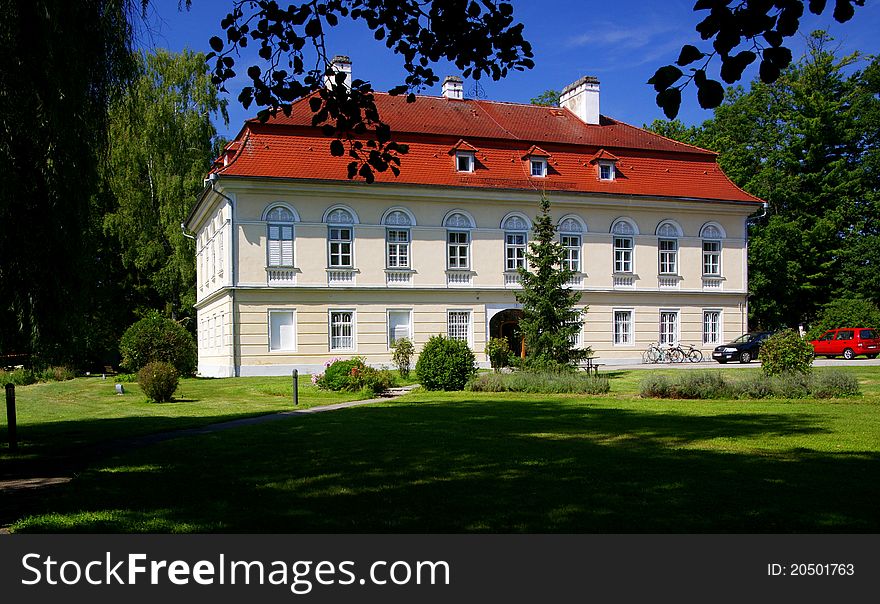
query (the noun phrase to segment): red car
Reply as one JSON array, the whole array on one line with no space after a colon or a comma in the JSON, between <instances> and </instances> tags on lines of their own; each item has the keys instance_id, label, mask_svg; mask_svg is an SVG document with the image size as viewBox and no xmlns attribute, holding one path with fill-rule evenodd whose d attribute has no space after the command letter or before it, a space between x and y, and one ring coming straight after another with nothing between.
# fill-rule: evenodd
<instances>
[{"instance_id":1,"label":"red car","mask_svg":"<svg viewBox=\"0 0 880 604\"><path fill-rule=\"evenodd\" d=\"M859 355L864 355L871 359L876 358L880 352L880 332L874 329L864 328L841 328L826 331L818 340L811 341L816 356L823 356L830 358L841 355L849 361Z\"/></svg>"}]
</instances>

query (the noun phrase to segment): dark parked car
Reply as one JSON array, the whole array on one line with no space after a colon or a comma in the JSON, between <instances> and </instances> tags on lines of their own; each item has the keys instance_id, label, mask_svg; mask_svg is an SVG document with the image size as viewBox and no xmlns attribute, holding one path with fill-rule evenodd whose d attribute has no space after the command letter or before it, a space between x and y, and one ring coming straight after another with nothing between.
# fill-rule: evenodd
<instances>
[{"instance_id":1,"label":"dark parked car","mask_svg":"<svg viewBox=\"0 0 880 604\"><path fill-rule=\"evenodd\" d=\"M736 339L732 342L716 347L712 354L712 358L720 363L724 363L735 360L741 363L748 363L753 359L758 359L761 343L774 332L754 332L745 334Z\"/></svg>"}]
</instances>

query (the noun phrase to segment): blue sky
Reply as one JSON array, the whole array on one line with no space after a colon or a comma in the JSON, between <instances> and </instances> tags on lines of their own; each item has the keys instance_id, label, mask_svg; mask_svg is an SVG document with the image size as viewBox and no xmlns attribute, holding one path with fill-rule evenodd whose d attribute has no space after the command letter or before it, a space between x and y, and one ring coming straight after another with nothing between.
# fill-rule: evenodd
<instances>
[{"instance_id":1,"label":"blue sky","mask_svg":"<svg viewBox=\"0 0 880 604\"><path fill-rule=\"evenodd\" d=\"M601 81L601 113L638 126L664 116L655 104L653 89L645 83L659 66L674 62L683 43L706 47L693 29L703 13L692 12L693 0L617 0L610 2L575 0L513 0L516 18L525 24L525 36L534 47L536 67L528 72L514 72L502 81L480 80L483 93L490 100L526 102L548 88L560 89L583 75L596 75ZM139 44L142 49L165 48L176 52L188 48L208 53L210 36L222 34L219 23L233 4L228 0L193 0L191 11L178 11L178 0L154 0L146 25L139 34ZM354 76L371 82L375 90L386 90L403 81L402 59L374 40L364 24L344 21L328 34L328 52L352 57ZM829 12L820 18L808 13L802 21L801 33L823 28L832 34L844 53L858 50L867 54L880 54L880 2L869 0L849 23L837 24ZM244 111L235 98L247 81L246 66L257 61L254 53L248 52L235 67L240 76L228 84L230 125L217 124L219 133L231 139L255 110ZM679 118L692 125L711 117L711 113L699 108L694 92L686 92ZM439 76L458 74L454 66L443 63L434 67ZM804 41L797 37L790 42L796 57L803 53ZM473 96L473 81L465 81L466 96ZM754 77L755 67L746 72L745 84ZM427 90L426 94L440 94L439 87Z\"/></svg>"}]
</instances>

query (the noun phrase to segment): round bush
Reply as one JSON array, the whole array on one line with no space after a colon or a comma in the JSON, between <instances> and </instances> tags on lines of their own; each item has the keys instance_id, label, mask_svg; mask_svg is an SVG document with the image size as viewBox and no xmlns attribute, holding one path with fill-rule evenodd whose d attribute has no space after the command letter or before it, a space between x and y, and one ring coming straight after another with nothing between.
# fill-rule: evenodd
<instances>
[{"instance_id":1,"label":"round bush","mask_svg":"<svg viewBox=\"0 0 880 604\"><path fill-rule=\"evenodd\" d=\"M428 390L462 390L467 382L476 374L475 357L465 341L446 338L440 334L429 339L422 351L416 363L416 374L422 386Z\"/></svg>"},{"instance_id":2,"label":"round bush","mask_svg":"<svg viewBox=\"0 0 880 604\"><path fill-rule=\"evenodd\" d=\"M406 338L398 338L393 345L393 351L392 360L402 378L408 377L412 367L412 359L414 355L414 347L411 341Z\"/></svg>"},{"instance_id":3,"label":"round bush","mask_svg":"<svg viewBox=\"0 0 880 604\"><path fill-rule=\"evenodd\" d=\"M486 352L493 370L498 371L509 364L511 350L507 339L495 337L490 339L486 346Z\"/></svg>"},{"instance_id":4,"label":"round bush","mask_svg":"<svg viewBox=\"0 0 880 604\"><path fill-rule=\"evenodd\" d=\"M159 403L163 402L170 401L178 386L179 380L179 375L174 366L169 363L162 361L156 361L145 364L138 373L138 383L143 391L151 401Z\"/></svg>"},{"instance_id":5,"label":"round bush","mask_svg":"<svg viewBox=\"0 0 880 604\"><path fill-rule=\"evenodd\" d=\"M807 334L807 340L817 339L826 331L830 329L852 327L880 328L880 308L872 302L858 298L841 298L828 303L823 306L816 320Z\"/></svg>"},{"instance_id":6,"label":"round bush","mask_svg":"<svg viewBox=\"0 0 880 604\"><path fill-rule=\"evenodd\" d=\"M812 345L793 330L787 329L773 335L766 339L761 346L760 355L762 362L762 368L765 374L770 376L785 373L798 373L805 374L810 372L814 355Z\"/></svg>"},{"instance_id":7,"label":"round bush","mask_svg":"<svg viewBox=\"0 0 880 604\"><path fill-rule=\"evenodd\" d=\"M184 327L175 321L161 316L158 312L154 311L129 327L120 340L121 366L134 373L153 361L164 361L174 366L181 375L192 375L196 371L198 355L196 345L192 336Z\"/></svg>"},{"instance_id":8,"label":"round bush","mask_svg":"<svg viewBox=\"0 0 880 604\"><path fill-rule=\"evenodd\" d=\"M337 391L350 391L355 392L363 390L374 395L381 394L394 386L394 377L388 370L378 370L365 364L363 358L356 357L348 360L333 360L327 367L324 373L314 378L314 383L321 389Z\"/></svg>"}]
</instances>

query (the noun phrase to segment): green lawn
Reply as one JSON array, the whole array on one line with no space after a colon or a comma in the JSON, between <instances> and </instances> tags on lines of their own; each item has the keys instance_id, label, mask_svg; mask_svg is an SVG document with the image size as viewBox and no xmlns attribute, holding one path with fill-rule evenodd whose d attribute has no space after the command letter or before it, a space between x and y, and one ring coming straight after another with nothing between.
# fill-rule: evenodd
<instances>
[{"instance_id":1,"label":"green lawn","mask_svg":"<svg viewBox=\"0 0 880 604\"><path fill-rule=\"evenodd\" d=\"M115 393L114 380L92 377L60 382L42 383L16 388L16 400L19 449L17 454L10 454L7 444L7 428L5 410L0 413L0 462L9 467L16 464L47 461L95 444L153 433L193 427L244 417L293 409L291 377L240 378L236 379L182 379L173 402L160 404L149 403L136 383L124 383L125 394L120 396ZM303 408L361 398L359 393L337 393L322 391L312 385L308 376L301 376L299 406Z\"/></svg>"},{"instance_id":2,"label":"green lawn","mask_svg":"<svg viewBox=\"0 0 880 604\"><path fill-rule=\"evenodd\" d=\"M642 400L635 395L644 372L612 372L612 395L592 397L471 393L415 393L394 401L162 443L98 463L12 527L17 531L134 532L138 531L309 532L835 532L874 533L880 529L880 368L849 368L859 376L865 395L859 398L825 401L688 401Z\"/></svg>"}]
</instances>

